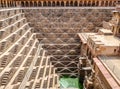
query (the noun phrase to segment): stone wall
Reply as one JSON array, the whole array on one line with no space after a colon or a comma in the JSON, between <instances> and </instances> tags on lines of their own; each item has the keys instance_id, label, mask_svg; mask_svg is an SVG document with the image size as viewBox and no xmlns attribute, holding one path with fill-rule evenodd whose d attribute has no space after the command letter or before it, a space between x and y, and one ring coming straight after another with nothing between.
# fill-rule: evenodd
<instances>
[{"instance_id":1,"label":"stone wall","mask_svg":"<svg viewBox=\"0 0 120 89\"><path fill-rule=\"evenodd\" d=\"M51 33L51 29L56 29L60 28L61 30L65 28L68 29L74 29L76 34L76 32L81 32L81 30L85 29L90 31L94 31L98 30L97 27L102 27L102 21L109 21L111 19L112 13L111 15L112 11L113 10L103 9L105 10L101 9L103 10L97 9L27 9L29 10L24 10L26 15L26 17L31 24L30 25L35 28L35 31L39 32L43 29L45 29L45 28L50 30ZM75 32L71 30L70 30L71 33Z\"/></svg>"},{"instance_id":2,"label":"stone wall","mask_svg":"<svg viewBox=\"0 0 120 89\"><path fill-rule=\"evenodd\" d=\"M59 75L55 74L55 69L52 65L49 58L46 54L45 49L44 51L36 36L37 35L33 33L31 28L26 20L25 15L22 11L21 9L15 9L11 8L13 9L6 9L0 10L0 89L27 89L46 88L57 88L58 80L58 76Z\"/></svg>"},{"instance_id":3,"label":"stone wall","mask_svg":"<svg viewBox=\"0 0 120 89\"><path fill-rule=\"evenodd\" d=\"M53 63L56 68L57 66L57 71L60 75L64 75L77 76L78 74L78 70L77 66L80 55L80 42L78 37L76 33L85 32L94 32L98 31L99 28L102 27L102 22L105 21L109 21L111 18L111 11L113 10L103 9L45 9L41 8L43 9L25 9L23 10L25 14L28 21L29 23L30 21L30 26L34 28L34 32L37 33L37 37L42 45L43 44L44 44L43 48L46 50L48 55L50 55L52 63Z\"/></svg>"}]
</instances>

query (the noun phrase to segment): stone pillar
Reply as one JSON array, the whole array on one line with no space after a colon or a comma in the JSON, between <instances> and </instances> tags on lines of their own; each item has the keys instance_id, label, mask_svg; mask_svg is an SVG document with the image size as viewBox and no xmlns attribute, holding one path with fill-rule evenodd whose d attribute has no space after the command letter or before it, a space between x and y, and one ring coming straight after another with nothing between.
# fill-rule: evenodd
<instances>
[{"instance_id":1,"label":"stone pillar","mask_svg":"<svg viewBox=\"0 0 120 89\"><path fill-rule=\"evenodd\" d=\"M2 5L1 6L1 1L0 4L0 9Z\"/></svg>"},{"instance_id":2,"label":"stone pillar","mask_svg":"<svg viewBox=\"0 0 120 89\"><path fill-rule=\"evenodd\" d=\"M11 2L9 0L8 6L11 7Z\"/></svg>"},{"instance_id":3,"label":"stone pillar","mask_svg":"<svg viewBox=\"0 0 120 89\"><path fill-rule=\"evenodd\" d=\"M85 1L82 1L82 6L86 6L84 5Z\"/></svg>"},{"instance_id":4,"label":"stone pillar","mask_svg":"<svg viewBox=\"0 0 120 89\"><path fill-rule=\"evenodd\" d=\"M112 6L110 4L110 1L108 1L108 6Z\"/></svg>"},{"instance_id":5,"label":"stone pillar","mask_svg":"<svg viewBox=\"0 0 120 89\"><path fill-rule=\"evenodd\" d=\"M14 7L16 7L16 2L14 0L13 3Z\"/></svg>"},{"instance_id":6,"label":"stone pillar","mask_svg":"<svg viewBox=\"0 0 120 89\"><path fill-rule=\"evenodd\" d=\"M7 4L5 0L4 3L4 7L7 7Z\"/></svg>"},{"instance_id":7,"label":"stone pillar","mask_svg":"<svg viewBox=\"0 0 120 89\"><path fill-rule=\"evenodd\" d=\"M61 1L60 3L60 8L61 6Z\"/></svg>"},{"instance_id":8,"label":"stone pillar","mask_svg":"<svg viewBox=\"0 0 120 89\"><path fill-rule=\"evenodd\" d=\"M113 6L115 6L115 1L113 1Z\"/></svg>"},{"instance_id":9,"label":"stone pillar","mask_svg":"<svg viewBox=\"0 0 120 89\"><path fill-rule=\"evenodd\" d=\"M92 1L90 1L90 6L92 6Z\"/></svg>"},{"instance_id":10,"label":"stone pillar","mask_svg":"<svg viewBox=\"0 0 120 89\"><path fill-rule=\"evenodd\" d=\"M46 1L46 5L48 8L48 1Z\"/></svg>"},{"instance_id":11,"label":"stone pillar","mask_svg":"<svg viewBox=\"0 0 120 89\"><path fill-rule=\"evenodd\" d=\"M18 7L18 2L16 0L15 4L16 2L16 7Z\"/></svg>"},{"instance_id":12,"label":"stone pillar","mask_svg":"<svg viewBox=\"0 0 120 89\"><path fill-rule=\"evenodd\" d=\"M97 1L93 2L95 3L95 6L97 6Z\"/></svg>"},{"instance_id":13,"label":"stone pillar","mask_svg":"<svg viewBox=\"0 0 120 89\"><path fill-rule=\"evenodd\" d=\"M66 1L64 1L64 5L66 8Z\"/></svg>"},{"instance_id":14,"label":"stone pillar","mask_svg":"<svg viewBox=\"0 0 120 89\"><path fill-rule=\"evenodd\" d=\"M41 1L41 5L43 8L43 1Z\"/></svg>"},{"instance_id":15,"label":"stone pillar","mask_svg":"<svg viewBox=\"0 0 120 89\"><path fill-rule=\"evenodd\" d=\"M17 2L15 0L15 7L17 7Z\"/></svg>"},{"instance_id":16,"label":"stone pillar","mask_svg":"<svg viewBox=\"0 0 120 89\"><path fill-rule=\"evenodd\" d=\"M86 6L88 6L88 1L86 1Z\"/></svg>"},{"instance_id":17,"label":"stone pillar","mask_svg":"<svg viewBox=\"0 0 120 89\"><path fill-rule=\"evenodd\" d=\"M53 1L55 2L55 6L57 6L56 3L57 5L57 1Z\"/></svg>"},{"instance_id":18,"label":"stone pillar","mask_svg":"<svg viewBox=\"0 0 120 89\"><path fill-rule=\"evenodd\" d=\"M79 1L77 1L78 5L77 5L79 8Z\"/></svg>"},{"instance_id":19,"label":"stone pillar","mask_svg":"<svg viewBox=\"0 0 120 89\"><path fill-rule=\"evenodd\" d=\"M106 2L105 0L103 6L105 7L106 6Z\"/></svg>"},{"instance_id":20,"label":"stone pillar","mask_svg":"<svg viewBox=\"0 0 120 89\"><path fill-rule=\"evenodd\" d=\"M21 6L20 3L20 1L16 1L17 6Z\"/></svg>"},{"instance_id":21,"label":"stone pillar","mask_svg":"<svg viewBox=\"0 0 120 89\"><path fill-rule=\"evenodd\" d=\"M99 5L97 6L101 6L101 1L99 1Z\"/></svg>"}]
</instances>

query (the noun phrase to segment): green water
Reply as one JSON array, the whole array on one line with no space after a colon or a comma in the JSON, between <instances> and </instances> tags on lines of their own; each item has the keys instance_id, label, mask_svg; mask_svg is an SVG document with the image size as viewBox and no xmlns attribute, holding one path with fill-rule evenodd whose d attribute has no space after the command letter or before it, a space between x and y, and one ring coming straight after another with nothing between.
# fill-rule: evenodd
<instances>
[{"instance_id":1,"label":"green water","mask_svg":"<svg viewBox=\"0 0 120 89\"><path fill-rule=\"evenodd\" d=\"M79 83L79 79L77 78L71 78L67 77L64 77L60 78L60 82L59 80L60 84L60 88L62 89L63 88L74 88L83 89L83 87L81 83Z\"/></svg>"}]
</instances>

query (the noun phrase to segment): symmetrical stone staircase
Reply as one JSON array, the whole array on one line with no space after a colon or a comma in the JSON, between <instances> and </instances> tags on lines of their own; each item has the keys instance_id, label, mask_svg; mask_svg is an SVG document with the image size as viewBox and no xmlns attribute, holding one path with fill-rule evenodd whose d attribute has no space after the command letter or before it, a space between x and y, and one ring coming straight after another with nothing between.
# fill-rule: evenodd
<instances>
[{"instance_id":1,"label":"symmetrical stone staircase","mask_svg":"<svg viewBox=\"0 0 120 89\"><path fill-rule=\"evenodd\" d=\"M24 14L21 9L1 9L0 12L0 89L26 89L45 88L57 88L58 86L58 80L59 78L57 74L55 73L55 69L53 65L51 64L49 55L48 57L46 53L46 52L42 47L37 38L35 33L33 33L33 30L30 26L29 28L29 23L28 23Z\"/></svg>"}]
</instances>

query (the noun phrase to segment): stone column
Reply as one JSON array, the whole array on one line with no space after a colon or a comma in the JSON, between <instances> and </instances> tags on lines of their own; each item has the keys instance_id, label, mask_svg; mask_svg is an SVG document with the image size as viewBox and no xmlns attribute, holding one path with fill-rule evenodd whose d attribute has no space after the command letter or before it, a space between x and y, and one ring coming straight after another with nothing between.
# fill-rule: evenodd
<instances>
[{"instance_id":1,"label":"stone column","mask_svg":"<svg viewBox=\"0 0 120 89\"><path fill-rule=\"evenodd\" d=\"M43 1L41 1L41 5L43 8Z\"/></svg>"},{"instance_id":2,"label":"stone column","mask_svg":"<svg viewBox=\"0 0 120 89\"><path fill-rule=\"evenodd\" d=\"M66 1L64 1L64 5L66 8Z\"/></svg>"},{"instance_id":3,"label":"stone column","mask_svg":"<svg viewBox=\"0 0 120 89\"><path fill-rule=\"evenodd\" d=\"M97 6L101 6L101 1L99 1L99 5Z\"/></svg>"},{"instance_id":4,"label":"stone column","mask_svg":"<svg viewBox=\"0 0 120 89\"><path fill-rule=\"evenodd\" d=\"M77 1L77 5L79 8L79 1Z\"/></svg>"},{"instance_id":5,"label":"stone column","mask_svg":"<svg viewBox=\"0 0 120 89\"><path fill-rule=\"evenodd\" d=\"M38 8L38 1L36 1L37 5Z\"/></svg>"},{"instance_id":6,"label":"stone column","mask_svg":"<svg viewBox=\"0 0 120 89\"><path fill-rule=\"evenodd\" d=\"M60 3L60 8L61 6L61 1Z\"/></svg>"}]
</instances>

